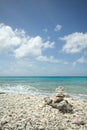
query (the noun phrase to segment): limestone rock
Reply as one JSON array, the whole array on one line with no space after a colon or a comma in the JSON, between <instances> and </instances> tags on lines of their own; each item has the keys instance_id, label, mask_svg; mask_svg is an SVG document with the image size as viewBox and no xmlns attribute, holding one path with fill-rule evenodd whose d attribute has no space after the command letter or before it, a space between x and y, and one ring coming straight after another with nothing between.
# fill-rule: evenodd
<instances>
[{"instance_id":1,"label":"limestone rock","mask_svg":"<svg viewBox=\"0 0 87 130\"><path fill-rule=\"evenodd\" d=\"M2 126L0 121L0 130L2 130Z\"/></svg>"},{"instance_id":2,"label":"limestone rock","mask_svg":"<svg viewBox=\"0 0 87 130\"><path fill-rule=\"evenodd\" d=\"M52 107L57 109L63 113L72 113L73 112L73 108L71 104L66 100L64 100L64 96L63 91L64 90L63 87L61 87L61 86L57 88L56 91L57 92L56 97L55 95L53 99L51 99L48 97L44 98L45 101L47 105L53 106Z\"/></svg>"},{"instance_id":3,"label":"limestone rock","mask_svg":"<svg viewBox=\"0 0 87 130\"><path fill-rule=\"evenodd\" d=\"M69 102L65 100L59 103L52 103L51 105L52 107L57 109L63 113L72 113L73 111L72 105L69 103L67 103Z\"/></svg>"},{"instance_id":4,"label":"limestone rock","mask_svg":"<svg viewBox=\"0 0 87 130\"><path fill-rule=\"evenodd\" d=\"M79 117L78 118L74 120L73 124L80 125L84 125L87 124L83 121L85 120L83 120Z\"/></svg>"},{"instance_id":5,"label":"limestone rock","mask_svg":"<svg viewBox=\"0 0 87 130\"><path fill-rule=\"evenodd\" d=\"M50 105L52 103L52 99L48 98L50 97L45 97L47 98L44 98L45 103L48 105Z\"/></svg>"},{"instance_id":6,"label":"limestone rock","mask_svg":"<svg viewBox=\"0 0 87 130\"><path fill-rule=\"evenodd\" d=\"M54 97L53 101L54 103L58 103L62 101L63 101L63 97L59 96L61 97Z\"/></svg>"},{"instance_id":7,"label":"limestone rock","mask_svg":"<svg viewBox=\"0 0 87 130\"><path fill-rule=\"evenodd\" d=\"M67 98L70 98L70 95L68 93L64 93L63 96Z\"/></svg>"},{"instance_id":8,"label":"limestone rock","mask_svg":"<svg viewBox=\"0 0 87 130\"><path fill-rule=\"evenodd\" d=\"M56 88L56 94L60 94L63 95L64 88L62 86L58 86L60 87Z\"/></svg>"},{"instance_id":9,"label":"limestone rock","mask_svg":"<svg viewBox=\"0 0 87 130\"><path fill-rule=\"evenodd\" d=\"M45 130L43 126L41 126L37 129L40 130Z\"/></svg>"},{"instance_id":10,"label":"limestone rock","mask_svg":"<svg viewBox=\"0 0 87 130\"><path fill-rule=\"evenodd\" d=\"M63 113L72 113L73 111L72 105L69 103L67 103L69 102L65 100L61 102L59 102L61 103L57 105L57 108Z\"/></svg>"}]
</instances>

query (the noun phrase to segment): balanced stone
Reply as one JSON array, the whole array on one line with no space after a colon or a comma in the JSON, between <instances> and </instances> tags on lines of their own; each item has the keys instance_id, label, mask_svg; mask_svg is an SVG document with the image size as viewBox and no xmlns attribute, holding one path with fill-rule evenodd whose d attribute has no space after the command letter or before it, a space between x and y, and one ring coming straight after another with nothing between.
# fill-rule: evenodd
<instances>
[{"instance_id":1,"label":"balanced stone","mask_svg":"<svg viewBox=\"0 0 87 130\"><path fill-rule=\"evenodd\" d=\"M44 100L48 106L49 105L52 103L52 99L49 98L49 97L45 97L47 98L44 98Z\"/></svg>"},{"instance_id":2,"label":"balanced stone","mask_svg":"<svg viewBox=\"0 0 87 130\"><path fill-rule=\"evenodd\" d=\"M63 97L59 96L60 97L54 97L53 101L54 103L58 103L62 101L63 101Z\"/></svg>"},{"instance_id":3,"label":"balanced stone","mask_svg":"<svg viewBox=\"0 0 87 130\"><path fill-rule=\"evenodd\" d=\"M69 102L65 100L59 103L54 103L53 101L51 105L52 107L57 109L63 113L72 113L73 112L73 108L71 104L69 103L67 103Z\"/></svg>"},{"instance_id":4,"label":"balanced stone","mask_svg":"<svg viewBox=\"0 0 87 130\"><path fill-rule=\"evenodd\" d=\"M65 95L63 94L64 88L62 86L58 86L60 87L56 88L56 97L63 97Z\"/></svg>"}]
</instances>

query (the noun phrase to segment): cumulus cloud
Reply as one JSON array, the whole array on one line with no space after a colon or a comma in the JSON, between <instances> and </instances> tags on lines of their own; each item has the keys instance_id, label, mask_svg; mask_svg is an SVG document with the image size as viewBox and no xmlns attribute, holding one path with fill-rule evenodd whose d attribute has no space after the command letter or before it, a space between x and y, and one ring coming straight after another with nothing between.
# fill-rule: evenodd
<instances>
[{"instance_id":1,"label":"cumulus cloud","mask_svg":"<svg viewBox=\"0 0 87 130\"><path fill-rule=\"evenodd\" d=\"M59 24L57 24L54 30L55 31L57 32L61 30L62 28L63 27Z\"/></svg>"},{"instance_id":2,"label":"cumulus cloud","mask_svg":"<svg viewBox=\"0 0 87 130\"><path fill-rule=\"evenodd\" d=\"M59 39L61 39L61 40L66 42L62 49L62 51L67 52L65 53L70 53L74 54L75 53L79 53L83 51L83 50L87 48L87 33L84 33L76 32L71 34L70 34Z\"/></svg>"},{"instance_id":3,"label":"cumulus cloud","mask_svg":"<svg viewBox=\"0 0 87 130\"><path fill-rule=\"evenodd\" d=\"M28 39L25 45L24 42L20 47L15 50L15 53L17 58L30 57L30 58L40 56L38 55L42 55L42 49L41 51L42 43L41 37L37 36L36 37Z\"/></svg>"},{"instance_id":4,"label":"cumulus cloud","mask_svg":"<svg viewBox=\"0 0 87 130\"><path fill-rule=\"evenodd\" d=\"M44 43L41 45L45 48L54 48L55 42L52 42L48 41Z\"/></svg>"},{"instance_id":5,"label":"cumulus cloud","mask_svg":"<svg viewBox=\"0 0 87 130\"><path fill-rule=\"evenodd\" d=\"M15 50L15 53L17 58L21 58L25 57L34 58L42 55L42 53L43 49L48 48L53 48L54 46L54 42L51 43L50 41L43 42L42 38L39 36L35 36L37 37L32 37L28 39L27 38L26 44L22 43L22 45L18 48Z\"/></svg>"},{"instance_id":6,"label":"cumulus cloud","mask_svg":"<svg viewBox=\"0 0 87 130\"><path fill-rule=\"evenodd\" d=\"M21 44L21 40L19 36L18 37L16 33L17 33L16 29L15 31L9 26L3 25L5 24L0 24L0 52L7 52L12 50L13 48L14 47L15 47Z\"/></svg>"},{"instance_id":7,"label":"cumulus cloud","mask_svg":"<svg viewBox=\"0 0 87 130\"><path fill-rule=\"evenodd\" d=\"M16 58L24 58L28 57L29 58L38 58L36 57L44 55L42 54L44 50L44 49L53 48L54 48L55 43L53 42L48 41L50 40L44 41L43 41L42 37L38 36L34 37L30 37L30 36L26 34L24 30L21 30L17 29L13 30L11 27L4 24L0 24L0 52L13 52L13 54L14 54Z\"/></svg>"}]
</instances>

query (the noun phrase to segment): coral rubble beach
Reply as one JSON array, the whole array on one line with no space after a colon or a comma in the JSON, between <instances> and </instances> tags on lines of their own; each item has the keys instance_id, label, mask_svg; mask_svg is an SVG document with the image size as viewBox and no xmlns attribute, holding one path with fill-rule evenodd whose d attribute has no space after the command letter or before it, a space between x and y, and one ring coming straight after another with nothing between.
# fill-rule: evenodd
<instances>
[{"instance_id":1,"label":"coral rubble beach","mask_svg":"<svg viewBox=\"0 0 87 130\"><path fill-rule=\"evenodd\" d=\"M76 98L69 96L66 93L64 96L63 90L64 89L60 88L56 90L56 95L54 95L54 97L33 96L18 94L14 94L0 93L0 130L87 130L87 100L85 99ZM65 105L70 104L67 106Z\"/></svg>"}]
</instances>

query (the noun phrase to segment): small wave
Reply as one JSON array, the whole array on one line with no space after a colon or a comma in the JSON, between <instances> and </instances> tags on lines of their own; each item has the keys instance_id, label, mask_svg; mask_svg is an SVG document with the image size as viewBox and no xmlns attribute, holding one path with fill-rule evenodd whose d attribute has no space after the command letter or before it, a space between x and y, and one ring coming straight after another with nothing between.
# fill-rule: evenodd
<instances>
[{"instance_id":1,"label":"small wave","mask_svg":"<svg viewBox=\"0 0 87 130\"><path fill-rule=\"evenodd\" d=\"M84 94L78 93L80 94L76 93L72 93L74 94L70 93L71 96L77 98L87 99L87 95L85 94Z\"/></svg>"},{"instance_id":2,"label":"small wave","mask_svg":"<svg viewBox=\"0 0 87 130\"><path fill-rule=\"evenodd\" d=\"M78 93L79 97L86 98L87 100L87 95L85 94L79 94Z\"/></svg>"},{"instance_id":3,"label":"small wave","mask_svg":"<svg viewBox=\"0 0 87 130\"><path fill-rule=\"evenodd\" d=\"M3 86L0 86L0 92L11 93L15 93L19 94L17 93L21 94L25 94L34 95L38 95L39 94L39 90L37 88L27 85L13 85L7 84Z\"/></svg>"}]
</instances>

